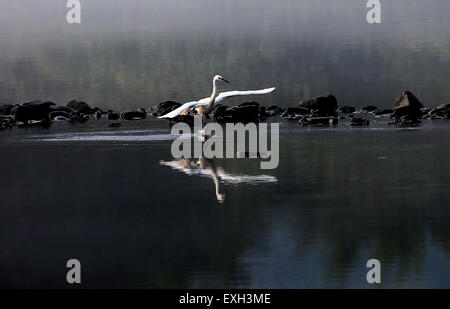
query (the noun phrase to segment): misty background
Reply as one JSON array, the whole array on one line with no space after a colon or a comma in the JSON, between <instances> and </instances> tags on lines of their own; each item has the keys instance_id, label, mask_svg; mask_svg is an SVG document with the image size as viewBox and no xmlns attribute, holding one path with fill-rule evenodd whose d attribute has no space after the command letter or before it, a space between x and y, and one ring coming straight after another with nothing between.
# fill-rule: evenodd
<instances>
[{"instance_id":1,"label":"misty background","mask_svg":"<svg viewBox=\"0 0 450 309\"><path fill-rule=\"evenodd\" d=\"M187 101L208 96L211 90L211 76L221 74L233 84L221 89L253 89L276 86L277 90L272 95L257 99L261 104L293 106L303 97L334 93L337 97L340 105L374 105L387 107L392 104L392 98L403 90L411 90L425 105L434 106L448 102L450 43L449 0L417 1L382 1L382 24L372 25L366 22L366 1L358 0L302 0L290 1L241 0L131 1L82 0L81 24L67 24L66 19L66 1L44 0L39 2L27 0L10 1L0 0L0 103L18 103L34 99L52 100L61 105L72 99L83 100L94 106L124 110L150 106L165 100Z\"/></svg>"}]
</instances>

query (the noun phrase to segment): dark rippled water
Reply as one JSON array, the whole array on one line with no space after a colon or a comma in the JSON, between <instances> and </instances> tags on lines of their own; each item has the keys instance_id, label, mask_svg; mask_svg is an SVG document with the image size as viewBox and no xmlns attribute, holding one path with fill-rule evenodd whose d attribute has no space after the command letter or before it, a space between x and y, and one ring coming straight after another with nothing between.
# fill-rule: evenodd
<instances>
[{"instance_id":1,"label":"dark rippled water","mask_svg":"<svg viewBox=\"0 0 450 309\"><path fill-rule=\"evenodd\" d=\"M335 128L309 129L276 118L280 123L280 163L276 170L261 170L256 159L229 159L174 161L169 149L174 138L165 122L154 119L122 123L121 129L108 128L105 120L91 120L84 125L55 124L49 129L31 128L0 131L0 153L0 287L66 287L66 260L77 257L82 263L82 287L118 287L175 288L200 287L307 288L374 287L366 283L366 261L375 257L382 262L382 288L450 288L450 121L427 121L414 128L392 127L385 118L373 118L370 128L353 129L344 122ZM217 72L232 81L232 90L276 86L277 90L269 96L254 98L264 105L294 106L303 96L335 93L340 105L391 107L393 96L408 88L427 106L436 106L449 101L449 1L383 1L382 25L367 25L365 1L178 1L132 1L113 3L97 0L83 1L82 25L65 24L66 6L58 1L43 0L40 7L27 5L30 1L1 1L0 15L0 103L16 103L31 99L47 99L62 104L75 98L105 109L124 110L150 106L164 100L188 101L209 95L211 76Z\"/></svg>"}]
</instances>

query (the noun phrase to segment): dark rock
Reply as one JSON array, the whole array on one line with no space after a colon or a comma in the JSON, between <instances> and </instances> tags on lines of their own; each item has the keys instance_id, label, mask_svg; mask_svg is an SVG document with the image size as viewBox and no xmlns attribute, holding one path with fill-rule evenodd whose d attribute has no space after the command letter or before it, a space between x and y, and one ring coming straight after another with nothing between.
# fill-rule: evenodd
<instances>
[{"instance_id":1,"label":"dark rock","mask_svg":"<svg viewBox=\"0 0 450 309\"><path fill-rule=\"evenodd\" d=\"M52 102L32 101L30 102L22 103L22 104L14 106L11 111L11 114L15 120L22 122L26 124L31 120L38 120L36 121L45 120L49 120L48 116L51 111L50 107L56 105Z\"/></svg>"},{"instance_id":2,"label":"dark rock","mask_svg":"<svg viewBox=\"0 0 450 309\"><path fill-rule=\"evenodd\" d=\"M258 122L259 120L259 105L245 105L241 106L236 106L230 107L225 110L225 118L227 122L235 122L233 123L241 122L245 123L252 122Z\"/></svg>"},{"instance_id":3,"label":"dark rock","mask_svg":"<svg viewBox=\"0 0 450 309\"><path fill-rule=\"evenodd\" d=\"M394 111L391 117L393 117L396 123L407 124L412 123L416 123L423 113L422 110L423 106L421 102L409 91L405 91L394 99Z\"/></svg>"},{"instance_id":4,"label":"dark rock","mask_svg":"<svg viewBox=\"0 0 450 309\"><path fill-rule=\"evenodd\" d=\"M56 105L50 105L49 108L50 112L60 112L73 113L73 109L72 111L71 109L64 106Z\"/></svg>"},{"instance_id":5,"label":"dark rock","mask_svg":"<svg viewBox=\"0 0 450 309\"><path fill-rule=\"evenodd\" d=\"M91 108L87 103L80 101L72 100L66 104L66 107L69 108L74 111L81 114L93 115L98 109L96 108Z\"/></svg>"},{"instance_id":6,"label":"dark rock","mask_svg":"<svg viewBox=\"0 0 450 309\"><path fill-rule=\"evenodd\" d=\"M147 114L146 112L134 111L128 111L126 112L122 112L120 116L121 116L122 119L127 120L140 120L145 119Z\"/></svg>"},{"instance_id":7,"label":"dark rock","mask_svg":"<svg viewBox=\"0 0 450 309\"><path fill-rule=\"evenodd\" d=\"M424 107L420 109L422 110L421 111L423 116L427 116L427 114L433 109L428 107Z\"/></svg>"},{"instance_id":8,"label":"dark rock","mask_svg":"<svg viewBox=\"0 0 450 309\"><path fill-rule=\"evenodd\" d=\"M150 112L151 112L153 116L160 116L164 115L181 106L181 104L177 102L171 101L164 101L166 102L162 102L152 107L151 108Z\"/></svg>"},{"instance_id":9,"label":"dark rock","mask_svg":"<svg viewBox=\"0 0 450 309\"><path fill-rule=\"evenodd\" d=\"M411 119L417 119L421 117L422 113L420 109L414 109L408 106L403 106L395 109L394 112L391 117L398 119L399 118L407 116Z\"/></svg>"},{"instance_id":10,"label":"dark rock","mask_svg":"<svg viewBox=\"0 0 450 309\"><path fill-rule=\"evenodd\" d=\"M408 114L406 115L405 115L398 117L395 118L395 122L393 123L388 123L390 124L394 124L404 126L417 126L420 122L421 121L417 118Z\"/></svg>"},{"instance_id":11,"label":"dark rock","mask_svg":"<svg viewBox=\"0 0 450 309\"><path fill-rule=\"evenodd\" d=\"M366 119L360 118L355 117L355 118L352 119L350 123L351 126L369 126L370 122L370 121Z\"/></svg>"},{"instance_id":12,"label":"dark rock","mask_svg":"<svg viewBox=\"0 0 450 309\"><path fill-rule=\"evenodd\" d=\"M212 110L209 115L211 118L220 123L225 122L226 122L226 118L227 116L226 111L228 108L228 106L223 105L219 104L215 104Z\"/></svg>"},{"instance_id":13,"label":"dark rock","mask_svg":"<svg viewBox=\"0 0 450 309\"><path fill-rule=\"evenodd\" d=\"M368 112L374 112L378 110L378 107L369 105L369 106L362 107L361 110Z\"/></svg>"},{"instance_id":14,"label":"dark rock","mask_svg":"<svg viewBox=\"0 0 450 309\"><path fill-rule=\"evenodd\" d=\"M326 96L322 96L304 99L297 104L301 107L306 108L313 110L314 114L320 116L337 116L336 112L337 108L337 98L333 95Z\"/></svg>"},{"instance_id":15,"label":"dark rock","mask_svg":"<svg viewBox=\"0 0 450 309\"><path fill-rule=\"evenodd\" d=\"M349 114L355 112L355 107L351 106L341 106L343 107L339 107L338 111L342 113Z\"/></svg>"},{"instance_id":16,"label":"dark rock","mask_svg":"<svg viewBox=\"0 0 450 309\"><path fill-rule=\"evenodd\" d=\"M236 106L231 107L219 104L214 105L213 110L209 113L209 117L215 121L220 123L233 122L242 122L246 123L251 122L258 122L260 118L261 114L261 108L258 103L254 102L247 102Z\"/></svg>"},{"instance_id":17,"label":"dark rock","mask_svg":"<svg viewBox=\"0 0 450 309\"><path fill-rule=\"evenodd\" d=\"M114 121L119 119L120 117L120 115L119 114L112 111L109 111L107 115L107 119L111 121Z\"/></svg>"}]
</instances>

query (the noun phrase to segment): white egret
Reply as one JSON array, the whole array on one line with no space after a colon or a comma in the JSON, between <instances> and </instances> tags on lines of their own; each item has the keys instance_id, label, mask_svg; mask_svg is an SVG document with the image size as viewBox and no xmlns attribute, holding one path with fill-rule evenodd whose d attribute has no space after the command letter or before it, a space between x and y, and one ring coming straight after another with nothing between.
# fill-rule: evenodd
<instances>
[{"instance_id":1,"label":"white egret","mask_svg":"<svg viewBox=\"0 0 450 309\"><path fill-rule=\"evenodd\" d=\"M218 94L216 82L219 81L229 82L224 79L220 75L216 75L213 79L213 90L211 96L197 101L188 102L184 104L176 109L158 118L173 118L179 115L184 114L195 107L200 115L207 115L212 111L214 104L223 100L226 98L237 96L266 94L272 92L275 88L275 87L258 90L238 91L231 91L223 92Z\"/></svg>"}]
</instances>

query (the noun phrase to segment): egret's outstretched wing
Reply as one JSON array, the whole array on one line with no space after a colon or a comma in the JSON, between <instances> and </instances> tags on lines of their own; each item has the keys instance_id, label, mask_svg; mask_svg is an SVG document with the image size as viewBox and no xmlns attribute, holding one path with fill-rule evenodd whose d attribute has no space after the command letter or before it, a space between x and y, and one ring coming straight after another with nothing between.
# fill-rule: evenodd
<instances>
[{"instance_id":1,"label":"egret's outstretched wing","mask_svg":"<svg viewBox=\"0 0 450 309\"><path fill-rule=\"evenodd\" d=\"M215 103L219 102L227 98L236 96L253 95L267 94L275 90L275 86L271 88L263 89L259 90L237 91L233 91L223 92L218 95L215 100ZM191 102L186 103L174 110L158 118L173 118L179 115L186 110L193 108L196 108L203 105L207 105L209 97L197 101Z\"/></svg>"},{"instance_id":2,"label":"egret's outstretched wing","mask_svg":"<svg viewBox=\"0 0 450 309\"><path fill-rule=\"evenodd\" d=\"M223 92L218 95L215 100L215 103L219 102L226 98L237 96L253 95L257 95L266 94L271 92L275 90L275 87L271 87L273 88L269 88L258 90L238 91L231 91Z\"/></svg>"},{"instance_id":3,"label":"egret's outstretched wing","mask_svg":"<svg viewBox=\"0 0 450 309\"><path fill-rule=\"evenodd\" d=\"M158 117L159 118L173 118L179 115L186 110L191 109L189 108L197 107L202 105L206 105L206 103L198 102L199 101L195 101L193 102L189 102L182 105L176 109L162 116Z\"/></svg>"}]
</instances>

